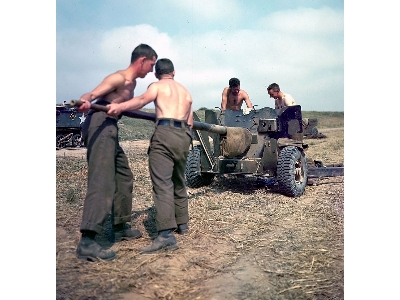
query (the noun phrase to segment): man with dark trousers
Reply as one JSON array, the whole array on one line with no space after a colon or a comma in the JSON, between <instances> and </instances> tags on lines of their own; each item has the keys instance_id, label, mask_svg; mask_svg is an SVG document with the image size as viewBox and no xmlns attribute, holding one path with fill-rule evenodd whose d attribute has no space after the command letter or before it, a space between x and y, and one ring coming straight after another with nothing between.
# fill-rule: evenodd
<instances>
[{"instance_id":1,"label":"man with dark trousers","mask_svg":"<svg viewBox=\"0 0 400 300\"><path fill-rule=\"evenodd\" d=\"M174 250L179 247L173 232L175 231L179 234L188 234L188 223L189 219L188 206L188 198L184 175L187 157L192 138L191 131L193 124L192 97L188 90L174 79L175 73L174 66L171 60L164 58L158 60L155 66L155 76L159 81L152 83L145 93L124 103L106 105L109 107L108 114L112 116L117 116L123 111L135 110L141 108L150 102L154 102L156 116L155 129L150 141L150 145L148 150L150 175L153 187L153 197L156 210L156 226L158 234L151 244L141 249L140 254L149 254L165 250Z\"/></svg>"},{"instance_id":2,"label":"man with dark trousers","mask_svg":"<svg viewBox=\"0 0 400 300\"><path fill-rule=\"evenodd\" d=\"M115 235L115 241L135 239L142 236L141 231L132 229L130 225L131 219L133 183L134 178L126 156L119 144L118 135L118 117L112 117L101 111L89 110L92 101L97 100L95 104L104 105L112 103L122 103L132 98L137 78L144 78L148 73L152 72L157 58L156 52L149 46L145 44L140 44L132 51L130 64L126 69L117 71L109 75L92 91L81 96L80 101L84 103L77 110L84 113L89 112L82 128L84 142L87 148L87 160L88 166L87 189L80 229L82 236L77 248L76 253L78 258L89 261L108 260L113 260L116 256L115 252L100 245L95 238L97 234L102 234L104 225L108 219L111 212L113 216L113 231Z\"/></svg>"}]
</instances>

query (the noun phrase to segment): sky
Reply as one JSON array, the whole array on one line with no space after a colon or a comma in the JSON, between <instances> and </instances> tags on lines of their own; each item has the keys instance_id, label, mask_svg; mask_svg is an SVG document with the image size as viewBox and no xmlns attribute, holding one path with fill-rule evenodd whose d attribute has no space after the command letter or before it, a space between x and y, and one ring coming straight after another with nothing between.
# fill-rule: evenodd
<instances>
[{"instance_id":1,"label":"sky","mask_svg":"<svg viewBox=\"0 0 400 300\"><path fill-rule=\"evenodd\" d=\"M243 1L235 0L195 1L191 0L145 1L119 0L108 1L88 0L56 0L56 103L69 102L92 90L109 74L128 67L132 50L140 43L148 44L154 48L159 57L172 59L176 71L175 80L183 84L191 92L194 110L202 107L213 108L220 106L222 90L227 86L230 78L235 77L241 81L241 88L247 92L253 104L262 107L274 107L274 100L267 95L266 87L274 82L279 84L283 92L291 94L304 111L344 111L344 1L330 0L313 1L309 0L279 0L273 1L257 0ZM158 81L152 72L143 79L138 79L134 95L141 95L151 82ZM145 108L154 107L153 102Z\"/></svg>"}]
</instances>

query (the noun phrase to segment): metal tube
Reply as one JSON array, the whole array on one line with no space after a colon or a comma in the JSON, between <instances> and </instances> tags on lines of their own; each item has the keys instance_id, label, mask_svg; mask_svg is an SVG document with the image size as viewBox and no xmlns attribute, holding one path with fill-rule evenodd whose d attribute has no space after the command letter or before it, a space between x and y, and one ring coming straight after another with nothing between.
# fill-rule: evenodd
<instances>
[{"instance_id":1,"label":"metal tube","mask_svg":"<svg viewBox=\"0 0 400 300\"><path fill-rule=\"evenodd\" d=\"M196 121L193 121L193 130L199 130L206 131L222 135L226 134L227 130L226 127L218 125L205 123ZM125 111L120 114L128 117L149 120L154 122L156 121L156 117L155 113L151 113L138 110L132 111ZM95 104L91 104L91 109L106 112L108 111L108 107L103 105ZM70 105L79 107L83 103L78 100L71 100Z\"/></svg>"}]
</instances>

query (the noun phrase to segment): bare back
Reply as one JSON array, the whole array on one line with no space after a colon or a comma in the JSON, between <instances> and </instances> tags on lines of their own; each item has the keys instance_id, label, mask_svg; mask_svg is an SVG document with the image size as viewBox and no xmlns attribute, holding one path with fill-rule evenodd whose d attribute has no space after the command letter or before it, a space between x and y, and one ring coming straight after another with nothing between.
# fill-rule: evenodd
<instances>
[{"instance_id":1,"label":"bare back","mask_svg":"<svg viewBox=\"0 0 400 300\"><path fill-rule=\"evenodd\" d=\"M107 105L109 108L107 114L114 116L118 115L123 111L136 110L143 107L150 102L154 102L156 114L156 118L167 118L186 121L189 126L193 125L192 97L187 89L173 79L172 75L167 75L169 78L162 78L157 82L150 84L146 92L141 95L121 103L114 103Z\"/></svg>"},{"instance_id":2,"label":"bare back","mask_svg":"<svg viewBox=\"0 0 400 300\"><path fill-rule=\"evenodd\" d=\"M162 79L154 83L148 88L151 89L155 88L157 91L157 96L154 102L155 104L156 118L170 118L180 120L188 120L191 115L192 107L192 98L188 90L179 83L172 79Z\"/></svg>"}]
</instances>

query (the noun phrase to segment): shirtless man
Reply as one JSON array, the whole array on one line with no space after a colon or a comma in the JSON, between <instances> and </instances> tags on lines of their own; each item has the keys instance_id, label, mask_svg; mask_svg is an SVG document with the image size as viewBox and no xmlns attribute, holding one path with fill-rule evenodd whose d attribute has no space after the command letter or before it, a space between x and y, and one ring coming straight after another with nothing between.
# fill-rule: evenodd
<instances>
[{"instance_id":1,"label":"shirtless man","mask_svg":"<svg viewBox=\"0 0 400 300\"><path fill-rule=\"evenodd\" d=\"M288 106L296 105L294 98L289 94L285 93L281 91L279 86L277 83L273 83L268 86L267 91L270 96L270 98L274 98L275 100L275 109L279 109Z\"/></svg>"},{"instance_id":2,"label":"shirtless man","mask_svg":"<svg viewBox=\"0 0 400 300\"><path fill-rule=\"evenodd\" d=\"M114 259L116 255L114 251L102 247L95 239L96 235L102 233L104 224L108 220L110 212L113 212L113 224L114 238L116 242L138 238L142 235L140 231L132 229L129 224L131 220L133 181L133 176L126 156L118 141L118 117L111 117L105 112L90 110L90 102L97 100L97 104L104 105L112 103L122 103L133 97L133 93L136 86L136 79L145 77L148 73L152 72L157 58L156 52L149 46L145 44L140 44L133 51L131 55L131 62L127 69L117 71L109 75L92 91L81 96L80 101L84 102L77 110L81 112L89 112L82 128L84 142L87 147L87 157L88 171L86 199L85 197L80 229L82 236L76 251L77 257L84 260L93 261Z\"/></svg>"},{"instance_id":3,"label":"shirtless man","mask_svg":"<svg viewBox=\"0 0 400 300\"><path fill-rule=\"evenodd\" d=\"M267 90L270 97L275 99L275 109L280 109L284 107L296 105L294 98L289 94L285 93L281 91L279 86L277 83L273 83L268 86ZM302 118L303 131L304 130L305 130L308 125L308 118Z\"/></svg>"},{"instance_id":4,"label":"shirtless man","mask_svg":"<svg viewBox=\"0 0 400 300\"><path fill-rule=\"evenodd\" d=\"M188 198L184 175L189 148L192 138L190 130L193 124L192 97L186 88L174 80L175 72L173 64L168 58L158 59L155 68L155 75L158 81L151 84L145 93L121 104L109 104L108 114L112 116L118 116L120 112L139 109L149 103L154 102L156 115L155 130L152 136L148 151L149 159L149 169L153 187L153 197L156 210L156 226L158 234L151 244L140 249L140 253L145 254L155 253L161 250L173 250L178 248L177 241L172 231L176 230L180 235L188 232L188 224L189 219L188 208Z\"/></svg>"},{"instance_id":5,"label":"shirtless man","mask_svg":"<svg viewBox=\"0 0 400 300\"><path fill-rule=\"evenodd\" d=\"M221 110L227 110L225 109L234 110L241 110L241 107L244 100L248 108L251 109L254 108L246 91L240 89L240 80L236 78L231 78L229 81L229 86L224 88L223 92L222 93Z\"/></svg>"}]
</instances>

